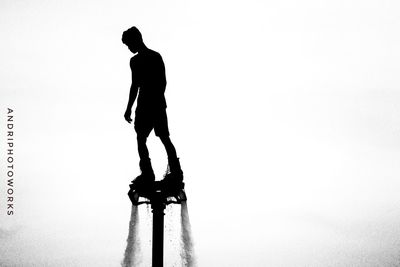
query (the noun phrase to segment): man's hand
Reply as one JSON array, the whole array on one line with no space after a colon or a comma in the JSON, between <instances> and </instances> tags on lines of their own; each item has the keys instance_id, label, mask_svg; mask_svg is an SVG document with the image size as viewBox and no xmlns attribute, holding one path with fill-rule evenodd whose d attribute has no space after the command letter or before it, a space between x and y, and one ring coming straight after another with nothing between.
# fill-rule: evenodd
<instances>
[{"instance_id":1,"label":"man's hand","mask_svg":"<svg viewBox=\"0 0 400 267\"><path fill-rule=\"evenodd\" d=\"M127 122L130 123L132 122L131 115L131 110L129 109L128 108L125 112L124 117Z\"/></svg>"}]
</instances>

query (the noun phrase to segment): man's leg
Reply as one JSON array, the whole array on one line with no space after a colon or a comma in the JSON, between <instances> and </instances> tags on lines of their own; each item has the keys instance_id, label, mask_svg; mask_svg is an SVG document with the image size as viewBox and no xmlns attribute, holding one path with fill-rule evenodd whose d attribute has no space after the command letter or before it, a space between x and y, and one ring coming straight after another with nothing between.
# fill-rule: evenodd
<instances>
[{"instance_id":1,"label":"man's leg","mask_svg":"<svg viewBox=\"0 0 400 267\"><path fill-rule=\"evenodd\" d=\"M166 150L168 157L168 161L170 173L166 175L166 177L164 178L171 179L182 181L183 179L183 173L180 164L178 157L177 159L177 154L174 146L168 135L162 135L164 136L160 136L160 138Z\"/></svg>"},{"instance_id":2,"label":"man's leg","mask_svg":"<svg viewBox=\"0 0 400 267\"><path fill-rule=\"evenodd\" d=\"M171 141L169 136L168 121L166 111L165 109L158 111L155 121L155 126L154 128L156 136L160 137L161 141L163 144L167 153L168 157L169 173L166 174L164 180L168 180L172 179L176 181L183 181L183 173L181 169L180 163L174 146Z\"/></svg>"},{"instance_id":3,"label":"man's leg","mask_svg":"<svg viewBox=\"0 0 400 267\"><path fill-rule=\"evenodd\" d=\"M137 135L137 139L138 151L140 159L141 160L147 160L149 158L149 154L146 143L147 141L147 137L143 135Z\"/></svg>"},{"instance_id":4,"label":"man's leg","mask_svg":"<svg viewBox=\"0 0 400 267\"><path fill-rule=\"evenodd\" d=\"M137 138L138 149L140 160L139 165L142 173L141 176L147 176L151 179L154 180L154 173L152 168L148 150L146 145L147 137L146 135L138 135Z\"/></svg>"},{"instance_id":5,"label":"man's leg","mask_svg":"<svg viewBox=\"0 0 400 267\"><path fill-rule=\"evenodd\" d=\"M177 155L176 150L169 136L160 136L161 141L163 144L166 150L168 157L168 158L173 159L177 158Z\"/></svg>"}]
</instances>

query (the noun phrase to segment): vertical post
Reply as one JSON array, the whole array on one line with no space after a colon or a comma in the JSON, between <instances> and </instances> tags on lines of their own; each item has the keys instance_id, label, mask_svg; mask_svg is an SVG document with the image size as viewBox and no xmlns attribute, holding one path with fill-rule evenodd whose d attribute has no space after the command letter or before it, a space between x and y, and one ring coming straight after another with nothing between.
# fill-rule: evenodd
<instances>
[{"instance_id":1,"label":"vertical post","mask_svg":"<svg viewBox=\"0 0 400 267\"><path fill-rule=\"evenodd\" d=\"M153 215L153 225L152 248L152 267L163 267L163 256L164 222L164 214L165 204L161 195L161 192L155 192L154 196L151 203Z\"/></svg>"}]
</instances>

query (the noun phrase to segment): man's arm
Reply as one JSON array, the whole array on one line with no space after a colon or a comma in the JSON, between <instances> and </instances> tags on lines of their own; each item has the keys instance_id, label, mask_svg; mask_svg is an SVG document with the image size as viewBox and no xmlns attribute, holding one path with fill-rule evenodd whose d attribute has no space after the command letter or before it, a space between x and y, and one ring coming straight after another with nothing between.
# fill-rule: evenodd
<instances>
[{"instance_id":1,"label":"man's arm","mask_svg":"<svg viewBox=\"0 0 400 267\"><path fill-rule=\"evenodd\" d=\"M165 65L163 60L161 56L160 55L161 61L161 65L160 63L161 67L162 81L162 86L164 89L164 91L167 83L166 79L165 66Z\"/></svg>"},{"instance_id":2,"label":"man's arm","mask_svg":"<svg viewBox=\"0 0 400 267\"><path fill-rule=\"evenodd\" d=\"M129 123L133 122L132 121L131 116L132 111L131 110L136 98L138 91L138 85L136 80L134 76L133 63L133 59L131 59L130 66L131 66L132 74L132 83L130 89L128 104L124 115L125 120Z\"/></svg>"}]
</instances>

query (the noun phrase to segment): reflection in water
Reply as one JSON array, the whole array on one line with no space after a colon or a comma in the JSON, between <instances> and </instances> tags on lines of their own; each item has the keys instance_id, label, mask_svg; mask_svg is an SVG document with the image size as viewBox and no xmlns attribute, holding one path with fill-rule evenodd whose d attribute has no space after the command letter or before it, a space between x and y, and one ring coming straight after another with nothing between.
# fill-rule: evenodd
<instances>
[{"instance_id":1,"label":"reflection in water","mask_svg":"<svg viewBox=\"0 0 400 267\"><path fill-rule=\"evenodd\" d=\"M151 248L146 245L151 245L151 241L147 242L146 235L144 237L144 243L141 243L141 239L139 237L139 217L138 206L133 205L132 208L129 226L129 231L124 257L121 263L121 267L136 267L144 264L141 247L146 255L152 257L146 253L151 252ZM193 238L191 232L191 227L189 218L188 209L186 201L182 201L181 207L180 218L175 218L180 220L180 241L179 239L180 246L178 259L173 260L173 257L167 260L175 261L174 267L180 261L183 267L196 267ZM142 221L144 228L148 228L151 229L151 212L149 207L147 205L147 218L143 216ZM173 234L173 229L179 230L179 223L177 226L178 221L173 222L167 219L166 224L167 232L172 232L168 234ZM178 240L176 235L172 239ZM148 264L147 256L145 260ZM168 211L171 213L172 209ZM146 222L150 223L148 226ZM176 231L175 234L179 234ZM146 234L145 232L141 233Z\"/></svg>"},{"instance_id":2,"label":"reflection in water","mask_svg":"<svg viewBox=\"0 0 400 267\"><path fill-rule=\"evenodd\" d=\"M127 243L124 255L124 258L121 264L124 267L130 267L137 266L139 265L141 261L140 250L140 241L138 233L139 219L138 206L136 206L132 205L131 217L130 219L129 228L129 232L127 240Z\"/></svg>"},{"instance_id":3,"label":"reflection in water","mask_svg":"<svg viewBox=\"0 0 400 267\"><path fill-rule=\"evenodd\" d=\"M194 251L194 247L193 240L191 233L191 227L189 218L188 209L186 201L181 202L181 250L180 255L181 253L182 266L188 267L192 267L196 266Z\"/></svg>"}]
</instances>

